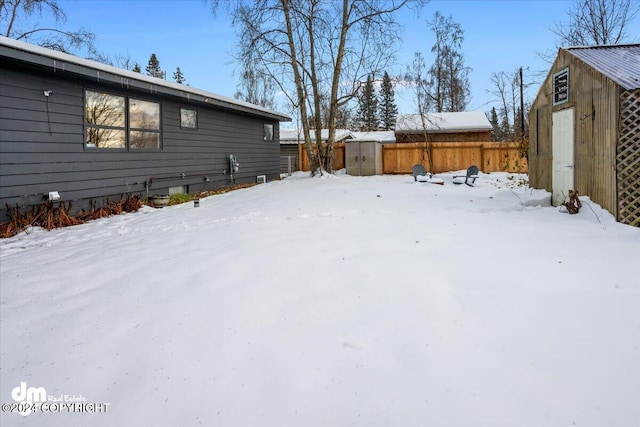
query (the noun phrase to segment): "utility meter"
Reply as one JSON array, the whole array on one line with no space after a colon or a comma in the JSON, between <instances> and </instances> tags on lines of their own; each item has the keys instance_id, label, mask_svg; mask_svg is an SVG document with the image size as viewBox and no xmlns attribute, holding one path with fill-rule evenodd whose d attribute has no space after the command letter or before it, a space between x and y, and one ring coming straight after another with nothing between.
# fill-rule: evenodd
<instances>
[{"instance_id":1,"label":"utility meter","mask_svg":"<svg viewBox=\"0 0 640 427\"><path fill-rule=\"evenodd\" d=\"M230 169L231 173L237 173L239 169L239 163L238 163L235 155L230 155L229 157Z\"/></svg>"}]
</instances>

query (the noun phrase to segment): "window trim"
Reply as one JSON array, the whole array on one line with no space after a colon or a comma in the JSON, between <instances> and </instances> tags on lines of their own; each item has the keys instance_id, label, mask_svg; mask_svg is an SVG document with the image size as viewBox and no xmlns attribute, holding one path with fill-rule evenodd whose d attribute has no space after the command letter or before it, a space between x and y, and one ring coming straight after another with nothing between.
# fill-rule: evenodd
<instances>
[{"instance_id":1,"label":"window trim","mask_svg":"<svg viewBox=\"0 0 640 427\"><path fill-rule=\"evenodd\" d=\"M83 88L83 146L85 151L100 152L114 152L118 151L135 152L145 152L162 151L163 149L162 101L142 97L127 95L107 90L91 88ZM103 94L124 99L124 127L119 127L92 125L87 122L87 92L91 92L99 94ZM153 103L158 105L158 129L132 128L130 124L130 103L132 99L147 102ZM87 129L91 127L101 129L112 129L123 130L125 134L125 142L124 147L112 148L104 148L87 145ZM131 139L130 135L131 131L158 133L158 147L152 148L141 148L131 147Z\"/></svg>"},{"instance_id":2,"label":"window trim","mask_svg":"<svg viewBox=\"0 0 640 427\"><path fill-rule=\"evenodd\" d=\"M554 106L563 104L569 102L570 87L569 74L569 68L568 66L553 74L552 81L552 88L553 104ZM558 90L558 82L564 75L566 78L566 84L564 90ZM558 95L563 94L561 93L566 93L565 99L557 100Z\"/></svg>"}]
</instances>

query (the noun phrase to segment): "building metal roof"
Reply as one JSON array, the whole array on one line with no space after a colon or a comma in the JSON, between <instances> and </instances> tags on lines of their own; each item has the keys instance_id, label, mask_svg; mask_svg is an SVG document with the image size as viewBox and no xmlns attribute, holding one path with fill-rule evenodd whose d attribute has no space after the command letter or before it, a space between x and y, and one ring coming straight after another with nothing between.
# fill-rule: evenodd
<instances>
[{"instance_id":1,"label":"building metal roof","mask_svg":"<svg viewBox=\"0 0 640 427\"><path fill-rule=\"evenodd\" d=\"M471 111L469 112L458 112L426 113L424 122L428 132L449 132L447 133L460 132L489 131L494 129L483 111ZM409 115L401 115L397 117L395 129L396 133L401 132L423 131L423 123L419 114L411 114Z\"/></svg>"},{"instance_id":2,"label":"building metal roof","mask_svg":"<svg viewBox=\"0 0 640 427\"><path fill-rule=\"evenodd\" d=\"M282 128L280 131L280 144L304 144L304 137L302 129L286 129ZM343 142L344 140L354 138L352 132L346 129L336 129L334 138L336 142ZM322 142L326 142L328 140L329 130L327 129L321 129L321 138ZM312 142L315 142L315 130L311 129L310 131Z\"/></svg>"},{"instance_id":3,"label":"building metal roof","mask_svg":"<svg viewBox=\"0 0 640 427\"><path fill-rule=\"evenodd\" d=\"M375 131L361 132L356 131L352 132L353 138L347 142L356 141L373 141L383 143L396 143L395 131Z\"/></svg>"},{"instance_id":4,"label":"building metal roof","mask_svg":"<svg viewBox=\"0 0 640 427\"><path fill-rule=\"evenodd\" d=\"M629 90L640 88L640 44L629 44L627 45L580 46L565 48L568 52L615 82L623 88Z\"/></svg>"},{"instance_id":5,"label":"building metal roof","mask_svg":"<svg viewBox=\"0 0 640 427\"><path fill-rule=\"evenodd\" d=\"M44 69L50 69L59 74L78 75L99 83L116 84L126 88L133 88L146 91L153 95L162 94L177 97L189 101L200 102L213 106L268 118L280 121L291 121L290 116L253 104L226 97L202 90L162 79L123 69L68 54L0 36L0 58L1 62L10 61L16 61L29 64Z\"/></svg>"}]
</instances>

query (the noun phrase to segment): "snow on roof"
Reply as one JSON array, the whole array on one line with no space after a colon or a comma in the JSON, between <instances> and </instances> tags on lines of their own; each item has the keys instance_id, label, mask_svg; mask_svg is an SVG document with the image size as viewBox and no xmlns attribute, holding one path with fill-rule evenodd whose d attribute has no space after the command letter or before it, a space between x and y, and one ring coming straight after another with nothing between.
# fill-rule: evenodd
<instances>
[{"instance_id":1,"label":"snow on roof","mask_svg":"<svg viewBox=\"0 0 640 427\"><path fill-rule=\"evenodd\" d=\"M627 90L640 88L640 44L632 44L628 45L584 46L565 48L568 52L595 69Z\"/></svg>"},{"instance_id":2,"label":"snow on roof","mask_svg":"<svg viewBox=\"0 0 640 427\"><path fill-rule=\"evenodd\" d=\"M280 144L300 144L304 143L304 138L302 129L280 129ZM337 142L353 138L353 133L346 129L336 129L335 140ZM326 142L328 138L328 129L321 129L321 138L323 142ZM315 137L314 130L310 130L312 141Z\"/></svg>"},{"instance_id":3,"label":"snow on roof","mask_svg":"<svg viewBox=\"0 0 640 427\"><path fill-rule=\"evenodd\" d=\"M484 112L480 111L472 111L470 112L460 112L426 113L425 120L426 130L432 132L455 132L488 131L493 129ZM412 114L408 115L400 115L397 119L395 128L397 132L424 131L423 124L419 114Z\"/></svg>"},{"instance_id":4,"label":"snow on roof","mask_svg":"<svg viewBox=\"0 0 640 427\"><path fill-rule=\"evenodd\" d=\"M353 139L349 141L375 141L383 143L396 143L395 132L393 131L372 131L370 132L352 132Z\"/></svg>"},{"instance_id":5,"label":"snow on roof","mask_svg":"<svg viewBox=\"0 0 640 427\"><path fill-rule=\"evenodd\" d=\"M149 90L153 93L163 93L181 97L191 100L204 102L213 105L264 116L283 121L291 121L290 116L256 105L173 82L131 71L61 52L0 36L0 58L9 58L51 68L58 72L68 72L78 74L104 82L118 83L125 87L132 86Z\"/></svg>"}]
</instances>

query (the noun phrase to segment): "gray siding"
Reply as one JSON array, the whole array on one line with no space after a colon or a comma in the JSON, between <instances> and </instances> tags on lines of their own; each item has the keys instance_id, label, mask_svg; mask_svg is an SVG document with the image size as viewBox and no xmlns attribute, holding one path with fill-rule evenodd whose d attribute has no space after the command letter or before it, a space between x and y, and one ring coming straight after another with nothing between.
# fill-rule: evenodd
<instances>
[{"instance_id":1,"label":"gray siding","mask_svg":"<svg viewBox=\"0 0 640 427\"><path fill-rule=\"evenodd\" d=\"M234 153L240 164L240 171L235 176L235 183L255 182L257 175L266 175L269 180L279 177L279 166L278 122L271 119L210 107L203 103L189 103L184 100L137 92L119 86L110 87L79 79L61 79L53 73L47 74L38 71L0 64L0 220L6 219L6 204L25 206L40 203L49 191L58 191L64 201L74 201L75 207L85 207L89 198L101 204L106 198L117 199L127 193L150 194L167 194L169 187L185 185L194 193L232 184L228 169L228 156ZM124 96L132 96L161 103L162 149L141 151L102 150L84 148L84 89L101 90ZM197 130L180 128L180 106L198 110L198 126ZM275 141L263 141L263 123L274 124ZM43 96L46 89L52 92L50 97ZM150 183L148 192L145 183Z\"/></svg>"}]
</instances>

